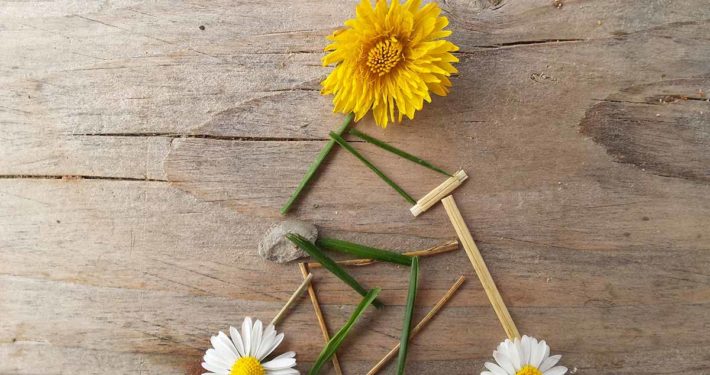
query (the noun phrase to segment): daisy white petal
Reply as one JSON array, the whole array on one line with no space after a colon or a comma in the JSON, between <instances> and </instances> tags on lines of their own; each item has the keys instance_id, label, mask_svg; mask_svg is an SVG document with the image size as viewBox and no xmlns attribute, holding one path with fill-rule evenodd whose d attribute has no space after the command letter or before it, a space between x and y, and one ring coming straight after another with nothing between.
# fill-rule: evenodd
<instances>
[{"instance_id":1,"label":"daisy white petal","mask_svg":"<svg viewBox=\"0 0 710 375\"><path fill-rule=\"evenodd\" d=\"M267 351L272 348L274 344L274 340L276 336L276 331L273 325L269 324L265 329L262 336L261 342L258 348L257 352L255 356L260 360L262 360L268 355Z\"/></svg>"},{"instance_id":2,"label":"daisy white petal","mask_svg":"<svg viewBox=\"0 0 710 375\"><path fill-rule=\"evenodd\" d=\"M224 369L229 369L234 361L229 361L231 360L221 357L215 349L208 349L203 358L206 363L209 363Z\"/></svg>"},{"instance_id":3,"label":"daisy white petal","mask_svg":"<svg viewBox=\"0 0 710 375\"><path fill-rule=\"evenodd\" d=\"M529 364L530 362L530 356L532 349L532 345L531 338L525 335L524 335L521 340L521 345L523 350L523 354L521 362L523 364Z\"/></svg>"},{"instance_id":4,"label":"daisy white petal","mask_svg":"<svg viewBox=\"0 0 710 375\"><path fill-rule=\"evenodd\" d=\"M292 351L288 351L278 356L273 358L273 359L288 358L294 358L296 354L296 353Z\"/></svg>"},{"instance_id":5,"label":"daisy white petal","mask_svg":"<svg viewBox=\"0 0 710 375\"><path fill-rule=\"evenodd\" d=\"M203 368L216 374L223 375L228 375L228 371L230 370L225 370L218 367L212 364L203 361L202 366Z\"/></svg>"},{"instance_id":6,"label":"daisy white petal","mask_svg":"<svg viewBox=\"0 0 710 375\"><path fill-rule=\"evenodd\" d=\"M516 338L514 341L514 347L518 355L519 361L522 368L527 362L527 361L524 356L524 351L522 343L520 339Z\"/></svg>"},{"instance_id":7,"label":"daisy white petal","mask_svg":"<svg viewBox=\"0 0 710 375\"><path fill-rule=\"evenodd\" d=\"M555 355L549 357L543 361L539 368L542 372L544 372L556 365L561 358L561 355Z\"/></svg>"},{"instance_id":8,"label":"daisy white petal","mask_svg":"<svg viewBox=\"0 0 710 375\"><path fill-rule=\"evenodd\" d=\"M267 375L300 375L300 373L297 369L289 368L287 369L271 370L267 370Z\"/></svg>"},{"instance_id":9,"label":"daisy white petal","mask_svg":"<svg viewBox=\"0 0 710 375\"><path fill-rule=\"evenodd\" d=\"M510 375L504 369L497 365L490 362L486 362L484 365L487 369L491 371L494 375Z\"/></svg>"},{"instance_id":10,"label":"daisy white petal","mask_svg":"<svg viewBox=\"0 0 710 375\"><path fill-rule=\"evenodd\" d=\"M237 351L239 357L242 357L246 355L242 338L238 330L234 327L230 326L230 334L232 341L234 344Z\"/></svg>"},{"instance_id":11,"label":"daisy white petal","mask_svg":"<svg viewBox=\"0 0 710 375\"><path fill-rule=\"evenodd\" d=\"M261 341L263 330L262 322L257 319L254 323L252 329L251 343L250 354L252 356L257 357L258 348L261 344Z\"/></svg>"},{"instance_id":12,"label":"daisy white petal","mask_svg":"<svg viewBox=\"0 0 710 375\"><path fill-rule=\"evenodd\" d=\"M494 374L488 371L485 371L481 372L481 375L494 375Z\"/></svg>"},{"instance_id":13,"label":"daisy white petal","mask_svg":"<svg viewBox=\"0 0 710 375\"><path fill-rule=\"evenodd\" d=\"M236 354L232 352L226 344L217 336L212 336L210 340L213 347L221 357L232 361L236 359Z\"/></svg>"},{"instance_id":14,"label":"daisy white petal","mask_svg":"<svg viewBox=\"0 0 710 375\"><path fill-rule=\"evenodd\" d=\"M518 352L516 347L513 341L509 340L506 340L506 345L507 351L514 367L517 372L522 366L519 352Z\"/></svg>"},{"instance_id":15,"label":"daisy white petal","mask_svg":"<svg viewBox=\"0 0 710 375\"><path fill-rule=\"evenodd\" d=\"M251 355L252 321L250 317L246 317L241 327L242 331L242 337L244 344L245 356L249 356Z\"/></svg>"},{"instance_id":16,"label":"daisy white petal","mask_svg":"<svg viewBox=\"0 0 710 375\"><path fill-rule=\"evenodd\" d=\"M509 358L510 357L509 352L508 354L507 339L499 344L496 350L499 352L506 354Z\"/></svg>"},{"instance_id":17,"label":"daisy white petal","mask_svg":"<svg viewBox=\"0 0 710 375\"><path fill-rule=\"evenodd\" d=\"M568 370L566 367L562 366L557 366L545 372L542 374L547 375L564 375L567 371Z\"/></svg>"},{"instance_id":18,"label":"daisy white petal","mask_svg":"<svg viewBox=\"0 0 710 375\"><path fill-rule=\"evenodd\" d=\"M235 358L238 357L238 353L232 341L226 334L221 331L218 334L218 340L223 343L223 346L227 348L234 356Z\"/></svg>"},{"instance_id":19,"label":"daisy white petal","mask_svg":"<svg viewBox=\"0 0 710 375\"><path fill-rule=\"evenodd\" d=\"M543 343L545 347L544 346L545 351L543 357L543 361L549 357L550 355L550 348L544 340L542 340L542 344Z\"/></svg>"},{"instance_id":20,"label":"daisy white petal","mask_svg":"<svg viewBox=\"0 0 710 375\"><path fill-rule=\"evenodd\" d=\"M296 358L279 358L266 362L262 364L265 369L277 370L282 369L293 367L296 363Z\"/></svg>"},{"instance_id":21,"label":"daisy white petal","mask_svg":"<svg viewBox=\"0 0 710 375\"><path fill-rule=\"evenodd\" d=\"M284 335L285 334L281 333L274 338L271 344L271 347L266 349L266 350L263 355L263 357L266 357L272 353L281 343L283 341Z\"/></svg>"},{"instance_id":22,"label":"daisy white petal","mask_svg":"<svg viewBox=\"0 0 710 375\"><path fill-rule=\"evenodd\" d=\"M543 359L544 351L545 351L544 346L539 343L537 343L531 347L530 362L531 365L539 368L540 365Z\"/></svg>"},{"instance_id":23,"label":"daisy white petal","mask_svg":"<svg viewBox=\"0 0 710 375\"><path fill-rule=\"evenodd\" d=\"M497 363L509 374L515 374L515 370L511 360L509 359L507 355L502 352L496 351L494 351L493 356Z\"/></svg>"}]
</instances>

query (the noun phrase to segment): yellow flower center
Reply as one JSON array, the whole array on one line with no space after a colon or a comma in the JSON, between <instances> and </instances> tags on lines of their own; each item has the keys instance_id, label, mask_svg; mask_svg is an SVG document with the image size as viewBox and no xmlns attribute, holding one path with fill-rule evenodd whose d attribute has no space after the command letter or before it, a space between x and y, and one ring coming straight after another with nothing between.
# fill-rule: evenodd
<instances>
[{"instance_id":1,"label":"yellow flower center","mask_svg":"<svg viewBox=\"0 0 710 375\"><path fill-rule=\"evenodd\" d=\"M516 375L543 375L543 373L537 368L533 366L529 365L526 365L516 372Z\"/></svg>"},{"instance_id":2,"label":"yellow flower center","mask_svg":"<svg viewBox=\"0 0 710 375\"><path fill-rule=\"evenodd\" d=\"M249 356L247 357L242 357L237 360L231 368L230 375L264 375L266 374L265 370L259 361L254 357Z\"/></svg>"},{"instance_id":3,"label":"yellow flower center","mask_svg":"<svg viewBox=\"0 0 710 375\"><path fill-rule=\"evenodd\" d=\"M403 58L402 53L403 45L394 37L389 38L391 39L382 40L369 50L366 64L372 73L381 76L388 73L391 69L397 65L399 61Z\"/></svg>"}]
</instances>

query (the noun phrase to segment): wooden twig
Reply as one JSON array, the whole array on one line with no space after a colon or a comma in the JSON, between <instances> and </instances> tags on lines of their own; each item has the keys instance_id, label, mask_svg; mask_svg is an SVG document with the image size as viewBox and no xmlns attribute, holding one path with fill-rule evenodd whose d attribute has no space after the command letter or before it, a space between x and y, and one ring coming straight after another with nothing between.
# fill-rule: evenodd
<instances>
[{"instance_id":1,"label":"wooden twig","mask_svg":"<svg viewBox=\"0 0 710 375\"><path fill-rule=\"evenodd\" d=\"M460 170L456 173L416 202L414 206L409 209L414 216L417 216L426 211L443 198L448 195L465 181L468 177L466 173L462 170Z\"/></svg>"},{"instance_id":2,"label":"wooden twig","mask_svg":"<svg viewBox=\"0 0 710 375\"><path fill-rule=\"evenodd\" d=\"M402 253L404 255L413 257L415 256L424 257L431 256L452 251L457 250L459 246L458 240L452 240L442 244L426 249ZM370 259L352 259L350 260L337 261L336 263L343 266L363 266L377 263L377 261ZM318 268L322 267L318 262L309 262L308 265L311 268Z\"/></svg>"},{"instance_id":3,"label":"wooden twig","mask_svg":"<svg viewBox=\"0 0 710 375\"><path fill-rule=\"evenodd\" d=\"M474 269L480 280L493 308L499 319L507 335L511 340L520 336L519 332L505 304L475 243L469 230L466 225L456 204L452 196L448 196L442 200L446 211L467 254L472 264Z\"/></svg>"},{"instance_id":4,"label":"wooden twig","mask_svg":"<svg viewBox=\"0 0 710 375\"><path fill-rule=\"evenodd\" d=\"M453 296L461 286L465 280L465 276L460 276L458 279L446 293L432 308L422 320L411 330L410 341L421 331L424 327L441 309ZM366 375L371 375L375 374L383 368L390 360L396 356L400 347L399 343L382 358Z\"/></svg>"},{"instance_id":5,"label":"wooden twig","mask_svg":"<svg viewBox=\"0 0 710 375\"><path fill-rule=\"evenodd\" d=\"M310 285L313 275L309 273L308 274L303 281L282 308L276 315L271 322L272 325L277 326L281 321L285 315L287 311L291 308Z\"/></svg>"},{"instance_id":6,"label":"wooden twig","mask_svg":"<svg viewBox=\"0 0 710 375\"><path fill-rule=\"evenodd\" d=\"M423 257L435 255L452 251L459 249L459 241L454 239L442 244L434 246L430 248L416 251L406 252L403 254L412 257L416 256Z\"/></svg>"},{"instance_id":7,"label":"wooden twig","mask_svg":"<svg viewBox=\"0 0 710 375\"><path fill-rule=\"evenodd\" d=\"M325 320L314 288L311 282L308 287L308 293L312 303L318 323L320 327L325 344L327 345L330 340L330 336L327 325ZM343 373L336 354L333 354L332 359L334 370L337 375L343 375ZM303 263L299 263L299 268L305 280L309 275L310 275L307 264Z\"/></svg>"}]
</instances>

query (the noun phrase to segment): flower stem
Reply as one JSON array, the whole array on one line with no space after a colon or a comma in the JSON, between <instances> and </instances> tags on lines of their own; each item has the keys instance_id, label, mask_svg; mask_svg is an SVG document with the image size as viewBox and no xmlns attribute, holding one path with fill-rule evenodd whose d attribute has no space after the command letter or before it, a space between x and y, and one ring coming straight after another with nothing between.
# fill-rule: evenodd
<instances>
[{"instance_id":1,"label":"flower stem","mask_svg":"<svg viewBox=\"0 0 710 375\"><path fill-rule=\"evenodd\" d=\"M363 156L349 144L339 135L333 132L328 133L332 139L341 146L351 153L389 185L401 195L405 200L411 204L416 204L416 201L400 187L390 179Z\"/></svg>"},{"instance_id":2,"label":"flower stem","mask_svg":"<svg viewBox=\"0 0 710 375\"><path fill-rule=\"evenodd\" d=\"M314 161L309 167L306 173L301 180L299 184L286 203L282 207L279 212L283 215L286 214L290 209L294 202L296 201L303 190L313 178L316 172L323 161L328 156L335 143L331 138L324 146L316 157ZM336 134L342 135L354 118L354 114L350 112L345 118L340 127L336 130Z\"/></svg>"},{"instance_id":3,"label":"flower stem","mask_svg":"<svg viewBox=\"0 0 710 375\"><path fill-rule=\"evenodd\" d=\"M349 133L365 141L413 162L451 178L452 174L440 168L433 165L427 161L395 147L383 141L361 132L353 128L349 130Z\"/></svg>"}]
</instances>

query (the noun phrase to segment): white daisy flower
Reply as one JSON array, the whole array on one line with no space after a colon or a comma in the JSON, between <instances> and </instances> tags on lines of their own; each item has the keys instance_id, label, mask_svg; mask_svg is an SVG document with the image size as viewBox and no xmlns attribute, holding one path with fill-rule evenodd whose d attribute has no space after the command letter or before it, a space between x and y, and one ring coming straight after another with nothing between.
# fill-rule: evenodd
<instances>
[{"instance_id":1,"label":"white daisy flower","mask_svg":"<svg viewBox=\"0 0 710 375\"><path fill-rule=\"evenodd\" d=\"M211 341L213 348L207 350L203 358L202 368L211 371L202 375L300 375L299 371L294 368L296 364L295 353L291 351L280 355L267 362L262 361L275 350L285 337L283 333L277 334L274 326L270 324L264 330L261 320L256 320L253 324L251 318L247 317L242 324L241 333L234 327L230 327L230 333L231 339L224 333L220 331L217 336L212 336Z\"/></svg>"},{"instance_id":2,"label":"white daisy flower","mask_svg":"<svg viewBox=\"0 0 710 375\"><path fill-rule=\"evenodd\" d=\"M497 350L493 352L493 356L497 364L486 362L485 367L490 371L483 371L480 375L564 375L568 369L563 366L555 366L561 358L561 355L550 356L550 349L544 340L540 341L532 337L524 336L521 339L517 338L513 341L507 339L498 346Z\"/></svg>"}]
</instances>

